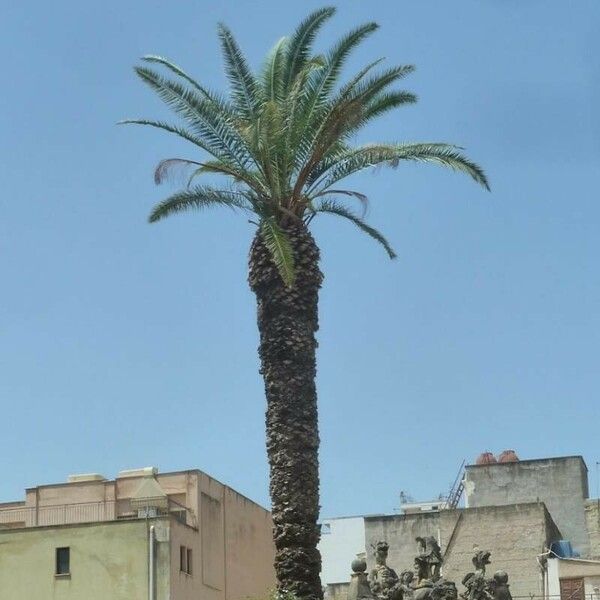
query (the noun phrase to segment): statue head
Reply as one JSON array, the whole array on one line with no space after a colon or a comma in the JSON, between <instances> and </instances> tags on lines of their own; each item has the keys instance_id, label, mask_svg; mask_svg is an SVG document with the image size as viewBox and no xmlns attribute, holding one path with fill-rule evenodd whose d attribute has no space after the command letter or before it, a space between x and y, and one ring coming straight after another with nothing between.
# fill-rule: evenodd
<instances>
[{"instance_id":1,"label":"statue head","mask_svg":"<svg viewBox=\"0 0 600 600\"><path fill-rule=\"evenodd\" d=\"M378 565L385 565L387 559L389 546L387 542L383 541L379 541L375 546L373 546L374 550L375 560Z\"/></svg>"},{"instance_id":2,"label":"statue head","mask_svg":"<svg viewBox=\"0 0 600 600\"><path fill-rule=\"evenodd\" d=\"M485 571L486 565L490 564L490 560L491 552L487 551L478 551L475 555L472 560L473 564L477 570L481 570Z\"/></svg>"},{"instance_id":3,"label":"statue head","mask_svg":"<svg viewBox=\"0 0 600 600\"><path fill-rule=\"evenodd\" d=\"M493 578L494 582L498 585L506 585L508 582L508 575L505 571L499 570L494 573Z\"/></svg>"},{"instance_id":4,"label":"statue head","mask_svg":"<svg viewBox=\"0 0 600 600\"><path fill-rule=\"evenodd\" d=\"M409 586L412 582L414 578L414 572L410 570L404 570L400 575L400 581L405 585Z\"/></svg>"}]
</instances>

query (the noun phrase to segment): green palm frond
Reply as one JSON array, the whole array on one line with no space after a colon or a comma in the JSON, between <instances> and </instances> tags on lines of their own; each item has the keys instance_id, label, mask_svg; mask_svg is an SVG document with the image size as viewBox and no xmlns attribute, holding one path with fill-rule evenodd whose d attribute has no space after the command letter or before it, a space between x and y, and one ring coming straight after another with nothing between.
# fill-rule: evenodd
<instances>
[{"instance_id":1,"label":"green palm frond","mask_svg":"<svg viewBox=\"0 0 600 600\"><path fill-rule=\"evenodd\" d=\"M346 196L351 197L356 199L360 202L362 209L362 217L365 216L368 209L369 203L368 197L364 194L354 190L338 189L329 189L315 195L314 198L322 197L327 195L340 196Z\"/></svg>"},{"instance_id":2,"label":"green palm frond","mask_svg":"<svg viewBox=\"0 0 600 600\"><path fill-rule=\"evenodd\" d=\"M310 53L312 44L319 29L325 22L335 14L336 10L334 7L325 7L312 13L300 23L290 40L288 48L282 80L283 88L287 93L292 86L294 81L305 65L310 58Z\"/></svg>"},{"instance_id":3,"label":"green palm frond","mask_svg":"<svg viewBox=\"0 0 600 600\"><path fill-rule=\"evenodd\" d=\"M183 70L182 68L165 58L157 55L146 55L141 58L146 62L159 64L166 67L166 68L186 81L203 94L207 99L211 99L211 93Z\"/></svg>"},{"instance_id":4,"label":"green palm frond","mask_svg":"<svg viewBox=\"0 0 600 600\"><path fill-rule=\"evenodd\" d=\"M188 187L195 178L204 173L208 173L224 175L234 180L235 183L242 183L247 185L254 193L263 194L268 194L268 189L262 178L262 174L256 171L246 169L242 171L235 166L219 160L210 160L199 163L195 163L200 166L190 175L188 182Z\"/></svg>"},{"instance_id":5,"label":"green palm frond","mask_svg":"<svg viewBox=\"0 0 600 600\"><path fill-rule=\"evenodd\" d=\"M395 259L397 256L387 240L381 233L371 226L366 223L346 207L334 201L328 200L323 200L314 206L314 213L327 213L336 215L344 218L352 222L362 231L381 244L384 248L391 259Z\"/></svg>"},{"instance_id":6,"label":"green palm frond","mask_svg":"<svg viewBox=\"0 0 600 600\"><path fill-rule=\"evenodd\" d=\"M247 195L242 192L236 192L228 190L219 190L211 187L203 186L197 186L189 190L185 190L172 195L156 205L152 210L147 220L151 223L155 223L173 214L195 209L198 210L212 206L225 206L229 208L243 210L247 211L252 210L252 206L248 199Z\"/></svg>"},{"instance_id":7,"label":"green palm frond","mask_svg":"<svg viewBox=\"0 0 600 600\"><path fill-rule=\"evenodd\" d=\"M417 102L417 95L406 91L394 91L392 92L383 92L374 97L365 108L362 117L361 124L365 124L373 119L381 116L387 112L394 109L407 104L413 104Z\"/></svg>"},{"instance_id":8,"label":"green palm frond","mask_svg":"<svg viewBox=\"0 0 600 600\"><path fill-rule=\"evenodd\" d=\"M295 271L293 251L288 236L279 225L274 217L263 218L260 224L260 231L261 237L270 254L275 265L283 281L288 287L292 287L295 279Z\"/></svg>"},{"instance_id":9,"label":"green palm frond","mask_svg":"<svg viewBox=\"0 0 600 600\"><path fill-rule=\"evenodd\" d=\"M282 100L284 93L284 82L285 56L289 40L284 37L277 42L268 55L263 68L262 83L264 97L273 101L278 101Z\"/></svg>"},{"instance_id":10,"label":"green palm frond","mask_svg":"<svg viewBox=\"0 0 600 600\"><path fill-rule=\"evenodd\" d=\"M200 210L212 206L224 206L234 209L251 210L252 208L245 193L225 190L220 190L205 186L197 186L192 189L178 192L156 205L151 212L149 218L149 222L153 223L163 219L173 214L186 211L193 209Z\"/></svg>"},{"instance_id":11,"label":"green palm frond","mask_svg":"<svg viewBox=\"0 0 600 600\"><path fill-rule=\"evenodd\" d=\"M189 125L197 136L204 140L214 156L234 161L244 168L252 159L244 142L232 122L226 104L215 98L209 101L199 96L193 91L174 81L169 80L149 69L142 67L136 67L135 71L142 80L153 89L165 103L187 121Z\"/></svg>"},{"instance_id":12,"label":"green palm frond","mask_svg":"<svg viewBox=\"0 0 600 600\"><path fill-rule=\"evenodd\" d=\"M350 151L345 155L338 156L324 164L319 165L313 173L309 181L313 182L311 188L323 191L343 179L366 168L382 165L397 167L401 161L414 161L435 163L467 174L484 187L489 190L489 185L485 174L481 168L463 155L456 146L440 143L407 143L401 144L368 145Z\"/></svg>"},{"instance_id":13,"label":"green palm frond","mask_svg":"<svg viewBox=\"0 0 600 600\"><path fill-rule=\"evenodd\" d=\"M194 144L203 150L216 157L218 155L213 153L214 149L205 142L204 140L183 128L159 121L144 119L124 119L116 123L120 125L132 124L149 126L163 130L176 135Z\"/></svg>"},{"instance_id":14,"label":"green palm frond","mask_svg":"<svg viewBox=\"0 0 600 600\"><path fill-rule=\"evenodd\" d=\"M337 44L331 49L327 56L327 61L328 67L317 81L317 97L320 98L329 94L337 82L343 66L351 53L360 43L380 27L377 23L371 22L363 25L351 31L339 40Z\"/></svg>"},{"instance_id":15,"label":"green palm frond","mask_svg":"<svg viewBox=\"0 0 600 600\"><path fill-rule=\"evenodd\" d=\"M260 104L259 87L256 80L249 67L247 62L232 33L223 23L218 25L218 35L221 42L226 71L230 83L232 99L241 116L250 122L256 115Z\"/></svg>"}]
</instances>

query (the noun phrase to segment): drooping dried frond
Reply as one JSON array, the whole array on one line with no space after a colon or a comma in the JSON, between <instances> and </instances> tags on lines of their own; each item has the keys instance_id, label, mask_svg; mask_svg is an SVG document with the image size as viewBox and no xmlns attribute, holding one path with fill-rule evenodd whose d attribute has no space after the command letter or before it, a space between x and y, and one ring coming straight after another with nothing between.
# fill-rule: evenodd
<instances>
[{"instance_id":1,"label":"drooping dried frond","mask_svg":"<svg viewBox=\"0 0 600 600\"><path fill-rule=\"evenodd\" d=\"M191 160L176 158L172 158L168 159L164 159L159 162L154 173L154 181L158 186L166 181L178 181L181 183L182 179L187 179L189 182L190 171L193 167L195 169L203 163Z\"/></svg>"}]
</instances>

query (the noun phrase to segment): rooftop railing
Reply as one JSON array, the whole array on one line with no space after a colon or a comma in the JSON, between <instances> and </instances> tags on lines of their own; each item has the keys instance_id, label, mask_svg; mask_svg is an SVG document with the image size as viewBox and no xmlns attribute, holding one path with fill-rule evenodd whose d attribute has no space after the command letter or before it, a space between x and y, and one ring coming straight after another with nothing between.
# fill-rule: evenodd
<instances>
[{"instance_id":1,"label":"rooftop railing","mask_svg":"<svg viewBox=\"0 0 600 600\"><path fill-rule=\"evenodd\" d=\"M140 508L131 507L130 499L113 501L103 501L30 507L22 506L4 508L0 507L0 529L12 529L42 526L55 526L71 524L91 523L133 519L145 519L163 516L173 516L182 523L193 527L197 526L195 516L188 508L170 499L167 507L155 507L151 505Z\"/></svg>"}]
</instances>

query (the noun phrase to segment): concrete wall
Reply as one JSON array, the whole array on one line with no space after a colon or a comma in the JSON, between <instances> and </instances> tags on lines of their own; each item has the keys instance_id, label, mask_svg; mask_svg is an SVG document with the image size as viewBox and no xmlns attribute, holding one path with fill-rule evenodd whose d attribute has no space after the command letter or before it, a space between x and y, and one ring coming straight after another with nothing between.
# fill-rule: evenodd
<instances>
[{"instance_id":1,"label":"concrete wall","mask_svg":"<svg viewBox=\"0 0 600 600\"><path fill-rule=\"evenodd\" d=\"M589 538L589 552L588 557L594 559L600 559L600 520L599 501L596 499L592 500L588 500L585 505L585 512L586 522Z\"/></svg>"},{"instance_id":2,"label":"concrete wall","mask_svg":"<svg viewBox=\"0 0 600 600\"><path fill-rule=\"evenodd\" d=\"M187 495L188 503L198 516L198 530L173 522L171 540L171 565L172 599L177 600L241 600L248 597L265 598L275 586L274 557L274 547L272 537L272 520L269 512L257 504L203 473L195 472ZM180 572L179 552L181 544L193 550L193 575ZM171 491L182 488L182 482L173 478ZM160 480L161 485L165 490L165 484Z\"/></svg>"},{"instance_id":3,"label":"concrete wall","mask_svg":"<svg viewBox=\"0 0 600 600\"><path fill-rule=\"evenodd\" d=\"M487 465L471 465L466 467L465 484L466 507L473 507L505 505L519 503L541 501L546 505L555 522L565 538L571 541L574 548L584 556L589 553L589 544L584 507L588 494L587 468L581 456L529 460L512 463L502 463Z\"/></svg>"},{"instance_id":4,"label":"concrete wall","mask_svg":"<svg viewBox=\"0 0 600 600\"><path fill-rule=\"evenodd\" d=\"M274 568L275 550L272 537L273 525L270 513L250 500L238 494L228 487L224 491L225 523L225 547L227 600L240 600L247 597L266 598L271 590L275 589L275 573Z\"/></svg>"},{"instance_id":5,"label":"concrete wall","mask_svg":"<svg viewBox=\"0 0 600 600\"><path fill-rule=\"evenodd\" d=\"M460 583L465 574L474 570L471 560L476 549L492 551L492 563L489 568L490 573L502 568L509 573L512 594L516 596L541 593L541 580L536 558L544 549L549 542L558 538L560 534L543 504L538 503L516 505L447 510L436 513L414 514L383 517L367 517L365 521L367 547L383 539L390 545L388 563L398 572L413 568L413 561L417 551L415 537L433 536L439 540L444 556L443 575L455 582L461 590ZM373 554L369 551L368 558L369 569L373 567Z\"/></svg>"},{"instance_id":6,"label":"concrete wall","mask_svg":"<svg viewBox=\"0 0 600 600\"><path fill-rule=\"evenodd\" d=\"M146 521L127 521L95 524L32 528L0 531L0 597L12 600L107 600L145 600L148 596L148 530ZM158 556L157 583L158 600L169 600L169 572L168 543L157 543ZM55 577L55 552L58 547L70 547L70 576Z\"/></svg>"},{"instance_id":7,"label":"concrete wall","mask_svg":"<svg viewBox=\"0 0 600 600\"><path fill-rule=\"evenodd\" d=\"M350 582L351 562L355 559L357 554L365 552L365 530L364 517L353 517L325 519L321 523L321 539L319 544L322 560L321 580L324 585L346 582Z\"/></svg>"}]
</instances>

